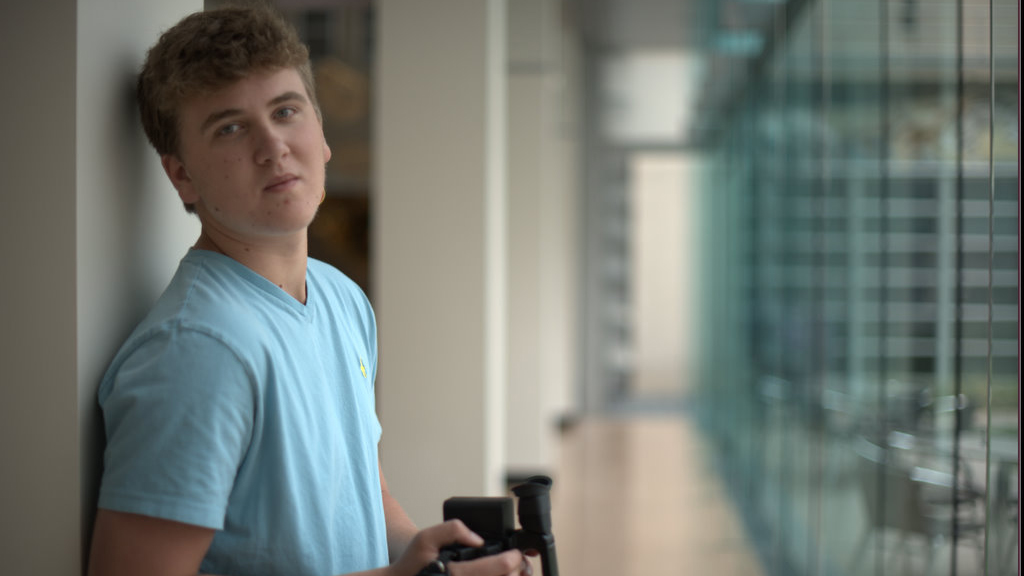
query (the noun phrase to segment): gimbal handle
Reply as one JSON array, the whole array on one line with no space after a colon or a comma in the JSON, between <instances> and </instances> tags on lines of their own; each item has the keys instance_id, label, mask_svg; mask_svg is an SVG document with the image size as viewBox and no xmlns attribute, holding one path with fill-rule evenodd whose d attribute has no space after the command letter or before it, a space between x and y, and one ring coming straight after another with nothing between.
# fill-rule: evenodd
<instances>
[{"instance_id":1,"label":"gimbal handle","mask_svg":"<svg viewBox=\"0 0 1024 576\"><path fill-rule=\"evenodd\" d=\"M533 476L511 490L518 498L518 517L522 529L516 533L516 547L521 550L535 550L540 553L543 576L558 576L554 537L552 530L550 497L549 495L552 484L551 478L544 476Z\"/></svg>"},{"instance_id":2,"label":"gimbal handle","mask_svg":"<svg viewBox=\"0 0 1024 576\"><path fill-rule=\"evenodd\" d=\"M549 533L545 534L538 534L522 531L516 534L514 547L523 551L532 550L536 550L540 555L541 568L543 576L558 576L557 560L553 535Z\"/></svg>"}]
</instances>

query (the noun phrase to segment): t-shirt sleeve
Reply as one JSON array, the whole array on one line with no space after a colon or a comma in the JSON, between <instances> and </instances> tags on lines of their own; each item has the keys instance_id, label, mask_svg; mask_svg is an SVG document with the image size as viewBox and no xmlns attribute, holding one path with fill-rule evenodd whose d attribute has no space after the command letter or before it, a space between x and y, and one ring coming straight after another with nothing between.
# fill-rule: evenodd
<instances>
[{"instance_id":1,"label":"t-shirt sleeve","mask_svg":"<svg viewBox=\"0 0 1024 576\"><path fill-rule=\"evenodd\" d=\"M235 477L250 443L257 404L252 370L222 341L206 333L175 327L146 338L122 362L101 388L99 400L103 413L107 439L99 501L100 508L151 516L221 530Z\"/></svg>"}]
</instances>

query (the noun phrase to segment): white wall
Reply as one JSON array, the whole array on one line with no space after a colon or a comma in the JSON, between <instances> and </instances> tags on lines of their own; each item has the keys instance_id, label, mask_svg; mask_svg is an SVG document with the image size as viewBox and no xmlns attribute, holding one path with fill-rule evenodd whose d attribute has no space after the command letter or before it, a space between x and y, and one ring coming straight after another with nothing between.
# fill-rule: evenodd
<instances>
[{"instance_id":1,"label":"white wall","mask_svg":"<svg viewBox=\"0 0 1024 576\"><path fill-rule=\"evenodd\" d=\"M95 400L96 385L115 350L168 283L178 261L199 234L199 220L187 214L162 170L158 156L146 140L140 124L134 98L135 76L147 50L163 31L186 14L203 8L202 0L148 1L114 0L79 0L76 131L78 360L79 402L83 479L82 492L83 524L87 531L91 525L102 447L102 421Z\"/></svg>"},{"instance_id":2,"label":"white wall","mask_svg":"<svg viewBox=\"0 0 1024 576\"><path fill-rule=\"evenodd\" d=\"M18 2L6 7L0 25L0 74L5 79L0 94L1 108L10 112L0 135L0 190L3 198L0 213L0 251L3 274L0 284L2 379L0 386L0 488L4 509L0 517L0 555L5 573L74 574L79 564L79 486L76 365L75 158L75 2L64 0L50 3Z\"/></svg>"},{"instance_id":3,"label":"white wall","mask_svg":"<svg viewBox=\"0 0 1024 576\"><path fill-rule=\"evenodd\" d=\"M0 253L5 281L0 283L0 355L4 378L0 390L0 494L4 495L4 510L0 517L0 553L5 574L59 575L80 573L100 463L100 422L94 393L103 369L119 343L159 291L199 228L184 214L141 135L132 98L134 72L156 35L184 14L202 7L200 0L61 0L47 3L18 2L6 4L0 26L0 71L6 80L0 103L10 114L0 135L0 191Z\"/></svg>"},{"instance_id":4,"label":"white wall","mask_svg":"<svg viewBox=\"0 0 1024 576\"><path fill-rule=\"evenodd\" d=\"M694 281L689 277L693 267L693 215L691 161L685 155L672 153L650 153L635 155L631 160L630 183L632 223L631 259L633 287L632 318L635 368L630 390L633 399L651 402L676 401L684 395L690 364L689 352L692 321L690 287Z\"/></svg>"}]
</instances>

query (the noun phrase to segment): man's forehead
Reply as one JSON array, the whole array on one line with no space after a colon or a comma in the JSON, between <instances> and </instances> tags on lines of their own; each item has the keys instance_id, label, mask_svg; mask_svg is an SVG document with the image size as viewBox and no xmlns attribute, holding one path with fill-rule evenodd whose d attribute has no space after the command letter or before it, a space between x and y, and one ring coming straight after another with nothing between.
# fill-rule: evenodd
<instances>
[{"instance_id":1,"label":"man's forehead","mask_svg":"<svg viewBox=\"0 0 1024 576\"><path fill-rule=\"evenodd\" d=\"M293 69L283 69L274 71L254 73L227 84L198 93L183 100L181 107L181 117L201 122L209 115L225 110L240 110L270 106L285 100L293 100L308 101L305 87L297 71Z\"/></svg>"}]
</instances>

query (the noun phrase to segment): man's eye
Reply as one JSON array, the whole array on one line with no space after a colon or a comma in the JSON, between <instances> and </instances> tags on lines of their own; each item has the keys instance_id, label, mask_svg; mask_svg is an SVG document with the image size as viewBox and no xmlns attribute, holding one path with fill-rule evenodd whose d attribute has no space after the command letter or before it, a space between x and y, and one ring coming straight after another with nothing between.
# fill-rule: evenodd
<instances>
[{"instance_id":1,"label":"man's eye","mask_svg":"<svg viewBox=\"0 0 1024 576\"><path fill-rule=\"evenodd\" d=\"M216 136L225 136L233 134L240 130L240 125L235 123L231 123L233 124L228 124L221 127L216 131Z\"/></svg>"},{"instance_id":2,"label":"man's eye","mask_svg":"<svg viewBox=\"0 0 1024 576\"><path fill-rule=\"evenodd\" d=\"M285 119L297 114L297 110L293 107L285 107L280 109L275 112L275 117L279 119Z\"/></svg>"}]
</instances>

